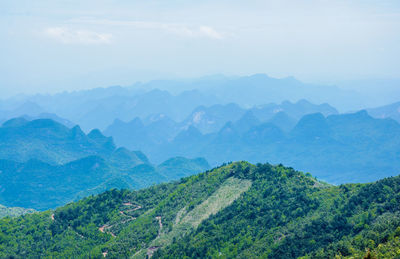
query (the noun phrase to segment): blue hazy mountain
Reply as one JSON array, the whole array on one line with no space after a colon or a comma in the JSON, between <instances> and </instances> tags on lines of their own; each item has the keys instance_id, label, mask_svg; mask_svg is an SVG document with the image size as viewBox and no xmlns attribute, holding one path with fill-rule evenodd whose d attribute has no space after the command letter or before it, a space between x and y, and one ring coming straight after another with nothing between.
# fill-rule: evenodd
<instances>
[{"instance_id":1,"label":"blue hazy mountain","mask_svg":"<svg viewBox=\"0 0 400 259\"><path fill-rule=\"evenodd\" d=\"M326 116L332 115L334 114L338 114L338 111L333 107L326 103L321 104L317 105L309 102L309 101L303 99L296 102L284 101L280 104L270 103L269 104L256 106L251 109L256 116L261 120L265 121L270 119L274 117L277 113L282 112L286 113L290 117L296 120L298 120L303 116L307 114L314 113L320 113Z\"/></svg>"},{"instance_id":2,"label":"blue hazy mountain","mask_svg":"<svg viewBox=\"0 0 400 259\"><path fill-rule=\"evenodd\" d=\"M261 162L284 163L311 172L315 175L333 183L356 181L364 182L378 179L382 176L390 176L400 171L400 165L396 156L399 151L399 125L396 121L389 119L377 119L370 116L364 111L347 114L338 114L336 109L326 104L314 105L304 100L300 100L296 103L286 102L255 107L246 110L234 104L226 105L216 105L208 107L199 107L182 123L174 123L168 120L155 130L150 130L138 123L120 123L125 127L119 126L117 122L110 126L106 134L114 137L119 145L126 144L129 149L137 149L144 150L151 160L161 162L173 156L198 157L204 157L213 165L225 162L245 159L252 162ZM219 129L214 125L221 125Z\"/></svg>"},{"instance_id":3,"label":"blue hazy mountain","mask_svg":"<svg viewBox=\"0 0 400 259\"><path fill-rule=\"evenodd\" d=\"M71 128L77 125L77 124L66 119L60 117L55 114L51 113L41 113L35 116L24 115L20 117L22 117L29 121L40 119L50 119L61 124L62 124L67 127Z\"/></svg>"},{"instance_id":4,"label":"blue hazy mountain","mask_svg":"<svg viewBox=\"0 0 400 259\"><path fill-rule=\"evenodd\" d=\"M76 124L69 120L61 117L54 113L45 112L47 111L37 104L31 101L27 101L22 103L21 105L15 105L15 103L4 106L10 108L4 110L0 107L0 122L1 124L8 120L13 118L22 117L27 120L46 119L50 119L62 124L68 127L72 127L76 125Z\"/></svg>"},{"instance_id":5,"label":"blue hazy mountain","mask_svg":"<svg viewBox=\"0 0 400 259\"><path fill-rule=\"evenodd\" d=\"M31 116L37 116L42 113L45 113L45 110L41 106L36 103L32 101L26 101L16 105L12 105L4 107L0 110L0 118L3 119L8 119L24 115Z\"/></svg>"},{"instance_id":6,"label":"blue hazy mountain","mask_svg":"<svg viewBox=\"0 0 400 259\"><path fill-rule=\"evenodd\" d=\"M130 149L141 150L145 153L154 151L158 147L174 139L180 130L179 124L164 115L159 115L155 116L151 116L143 120L138 117L128 122L124 122L118 119L115 120L104 132L105 135L113 137L117 145L124 146Z\"/></svg>"},{"instance_id":7,"label":"blue hazy mountain","mask_svg":"<svg viewBox=\"0 0 400 259\"><path fill-rule=\"evenodd\" d=\"M103 135L97 130L93 130L87 135L77 126L69 128L50 119L41 119L30 121L23 118L17 118L6 121L0 128L0 158L24 162L31 159L37 159L47 163L59 164L82 158L91 155L110 156L116 149L112 139Z\"/></svg>"},{"instance_id":8,"label":"blue hazy mountain","mask_svg":"<svg viewBox=\"0 0 400 259\"><path fill-rule=\"evenodd\" d=\"M33 118L46 118L46 116L52 116L54 120L55 119L62 119L57 116L58 115L48 113L40 106L37 104L31 101L27 101L23 102L19 102L19 103L12 102L7 105L3 104L0 108L0 123L2 123L12 118L20 117Z\"/></svg>"},{"instance_id":9,"label":"blue hazy mountain","mask_svg":"<svg viewBox=\"0 0 400 259\"><path fill-rule=\"evenodd\" d=\"M34 102L38 104L49 113L53 113L79 124L85 131L89 131L94 128L104 129L116 119L125 121L129 121L137 117L144 119L148 116L161 113L177 121L180 121L187 117L193 109L200 105L205 105L209 106L218 102L217 98L200 92L197 90L184 91L175 95L163 90L140 87L140 89L129 87L111 87L66 93L62 93L50 96L46 95L39 95L28 97L29 101Z\"/></svg>"},{"instance_id":10,"label":"blue hazy mountain","mask_svg":"<svg viewBox=\"0 0 400 259\"><path fill-rule=\"evenodd\" d=\"M277 126L281 129L286 132L290 131L296 124L297 122L297 120L292 117L290 117L287 113L283 111L279 111L269 120L267 121Z\"/></svg>"},{"instance_id":11,"label":"blue hazy mountain","mask_svg":"<svg viewBox=\"0 0 400 259\"><path fill-rule=\"evenodd\" d=\"M241 132L245 132L249 130L251 128L255 126L260 124L261 122L254 114L251 110L249 110L245 112L238 120L234 121L234 127Z\"/></svg>"},{"instance_id":12,"label":"blue hazy mountain","mask_svg":"<svg viewBox=\"0 0 400 259\"><path fill-rule=\"evenodd\" d=\"M211 107L200 106L193 110L189 117L184 120L182 124L187 127L189 126L193 126L200 130L203 133L210 133L218 131L224 124L230 121L235 121L241 118L241 116L245 113L245 109L241 108L239 105L232 103L224 105L219 105L221 104L210 106Z\"/></svg>"},{"instance_id":13,"label":"blue hazy mountain","mask_svg":"<svg viewBox=\"0 0 400 259\"><path fill-rule=\"evenodd\" d=\"M391 118L399 122L400 122L400 102L397 102L395 103L379 107L368 109L367 110L370 115L377 118Z\"/></svg>"},{"instance_id":14,"label":"blue hazy mountain","mask_svg":"<svg viewBox=\"0 0 400 259\"><path fill-rule=\"evenodd\" d=\"M326 104L318 105L312 104L304 100L295 103L287 101L280 104L272 104L245 109L236 104L214 105L208 107L202 106L195 108L187 118L181 122L177 122L170 118L164 114L158 114L150 116L144 119L136 118L128 122L123 122L117 118L104 132L105 135L113 137L117 145L124 146L130 149L141 150L154 158L157 154L159 146L169 143L181 132L191 127L195 128L203 134L216 134L227 122L233 122L238 130L243 133L252 127L265 122L269 122L277 126L286 132L292 129L296 123L303 115L314 112L320 112L326 116L337 113L336 109Z\"/></svg>"},{"instance_id":15,"label":"blue hazy mountain","mask_svg":"<svg viewBox=\"0 0 400 259\"><path fill-rule=\"evenodd\" d=\"M169 159L158 166L153 166L149 163L144 163L138 164L132 163L131 157L125 157L128 153L121 149L110 161L98 156L90 156L61 165L51 165L36 159L32 159L24 163L17 162L9 160L0 159L0 180L1 184L0 203L7 206L33 208L39 210L43 210L57 207L92 194L96 194L113 188L124 189L140 189L154 184L178 179L184 176L188 176L209 169L209 164L203 159L187 159L182 157Z\"/></svg>"},{"instance_id":16,"label":"blue hazy mountain","mask_svg":"<svg viewBox=\"0 0 400 259\"><path fill-rule=\"evenodd\" d=\"M271 122L264 122L244 130L243 124L228 122L217 133L203 134L194 126L182 131L172 141L158 147L157 151L149 152L151 159L162 160L167 157L175 156L204 157L213 165L225 162L245 159L254 162L260 162L283 163L309 171L318 177L333 183L338 183L360 181L362 182L379 179L383 177L393 175L400 171L400 162L396 156L400 151L400 124L391 119L377 119L368 115L366 111L361 111L356 113L325 116L319 113L306 115L289 131L285 131Z\"/></svg>"},{"instance_id":17,"label":"blue hazy mountain","mask_svg":"<svg viewBox=\"0 0 400 259\"><path fill-rule=\"evenodd\" d=\"M262 105L266 103L276 103L288 100L295 102L302 99L306 99L314 103L329 103L336 107L340 107L342 110L355 109L359 107L361 102L362 97L358 94L354 92L343 90L335 86L310 84L304 83L292 77L280 78L281 79L269 77L265 74L254 74L256 75L228 78L229 77L210 78L204 79L201 83L202 87L199 86L197 89L202 89L206 93L212 93L223 102L233 102L245 107L257 105Z\"/></svg>"},{"instance_id":18,"label":"blue hazy mountain","mask_svg":"<svg viewBox=\"0 0 400 259\"><path fill-rule=\"evenodd\" d=\"M169 159L158 166L152 165L146 156L140 151L131 151L122 147L117 148L111 137L106 137L98 130L92 130L89 134L85 134L78 126L71 128L49 119L41 119L30 121L20 117L6 121L0 129L0 180L1 186L0 203L8 207L25 207L41 210L56 207L85 196L98 193L113 188L137 189L149 186L153 184L176 179L209 169L208 162L201 158L189 159L182 157Z\"/></svg>"},{"instance_id":19,"label":"blue hazy mountain","mask_svg":"<svg viewBox=\"0 0 400 259\"><path fill-rule=\"evenodd\" d=\"M353 91L344 90L335 86L323 85L318 85L301 82L293 77L279 78L274 78L264 74L255 74L247 76L235 76L213 75L199 78L182 80L160 80L139 84L142 87L148 89L160 89L175 92L179 92L190 89L197 89L206 94L216 96L220 101L220 103L236 103L244 107L250 107L256 105L263 105L267 103L279 103L288 100L295 102L302 99L306 99L314 103L329 103L343 110L359 109L364 97L358 93Z\"/></svg>"},{"instance_id":20,"label":"blue hazy mountain","mask_svg":"<svg viewBox=\"0 0 400 259\"><path fill-rule=\"evenodd\" d=\"M83 130L88 132L95 127L103 130L115 120L130 121L136 117L143 119L153 114L164 114L175 121L180 122L188 117L195 108L199 106L209 107L216 104L225 105L233 102L242 107L264 106L269 103L280 103L286 100L293 102L306 99L314 103L329 103L343 110L353 109L360 105L351 105L357 102L357 94L352 92L342 90L333 86L320 86L303 83L291 77L279 79L262 74L251 75L253 76L233 77L215 76L189 80L167 80L153 81L146 83L138 83L128 87L122 87L118 86L71 92L65 92L53 95L44 95L24 96L11 101L5 100L0 103L1 110L14 109L19 105L26 103L35 105L40 108L40 112L52 113L80 125ZM276 111L282 108L290 116L299 119L300 115L294 116L295 109L289 112L290 108L283 103L280 107L275 107ZM329 115L320 110L310 110L306 113L317 112ZM21 116L26 113L14 113L13 117ZM352 100L346 105L346 100ZM303 110L308 107L305 103Z\"/></svg>"}]
</instances>

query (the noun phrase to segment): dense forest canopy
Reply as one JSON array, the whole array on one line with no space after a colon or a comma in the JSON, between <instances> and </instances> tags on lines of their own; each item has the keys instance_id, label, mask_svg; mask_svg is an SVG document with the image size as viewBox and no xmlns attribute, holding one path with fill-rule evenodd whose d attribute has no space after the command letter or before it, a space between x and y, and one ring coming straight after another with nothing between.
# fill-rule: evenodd
<instances>
[{"instance_id":1,"label":"dense forest canopy","mask_svg":"<svg viewBox=\"0 0 400 259\"><path fill-rule=\"evenodd\" d=\"M369 184L351 184L335 186L318 181L311 176L280 165L261 164L253 165L246 162L238 162L219 167L203 173L166 184L157 185L137 191L113 190L72 203L55 210L30 214L15 218L0 219L0 257L40 257L129 258L142 258L149 256L156 258L203 258L207 257L240 258L289 258L361 257L365 256L384 257L399 257L400 217L400 177L391 177Z\"/></svg>"}]
</instances>

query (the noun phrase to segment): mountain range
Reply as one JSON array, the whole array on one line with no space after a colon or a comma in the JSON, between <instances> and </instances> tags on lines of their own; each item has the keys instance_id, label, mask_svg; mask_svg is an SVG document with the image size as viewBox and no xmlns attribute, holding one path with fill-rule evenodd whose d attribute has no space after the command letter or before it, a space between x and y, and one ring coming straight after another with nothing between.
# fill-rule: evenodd
<instances>
[{"instance_id":1,"label":"mountain range","mask_svg":"<svg viewBox=\"0 0 400 259\"><path fill-rule=\"evenodd\" d=\"M198 123L193 122L180 125L164 118L158 121L155 127L152 123L146 125L138 118L128 123L117 121L108 128L104 133L115 138L116 142L129 148L143 150L154 161L162 161L169 157L175 156L204 157L214 166L224 162L235 161L244 159L255 163L259 162L282 163L310 172L314 175L331 183L360 182L372 181L388 176L394 175L400 171L399 158L400 124L391 119L379 119L371 117L366 111L346 114L338 114L328 106L315 106L326 114L317 113L304 115L298 122L295 118L301 116L301 109L295 107L304 106L305 101L294 104L284 103L278 106L286 109L280 108L273 112L277 106L261 109L238 110L234 105L228 105L237 111L230 114L234 121L228 121L218 130L207 133L210 129L202 126L216 118L219 110L224 115L226 107L218 107L214 110L210 108L203 110L201 114L194 112L191 118L195 118ZM200 126L202 130L195 127Z\"/></svg>"},{"instance_id":2,"label":"mountain range","mask_svg":"<svg viewBox=\"0 0 400 259\"><path fill-rule=\"evenodd\" d=\"M400 103L362 110L357 110L365 101L364 96L332 86L319 86L301 82L292 77L279 79L258 74L250 76L234 77L215 76L196 79L152 81L125 87L118 86L50 95L17 96L0 101L0 246L0 258L289 258L400 258L400 175L400 133Z\"/></svg>"},{"instance_id":3,"label":"mountain range","mask_svg":"<svg viewBox=\"0 0 400 259\"><path fill-rule=\"evenodd\" d=\"M117 148L111 137L106 137L98 130L93 130L87 135L77 126L69 128L59 123L49 119L41 119L30 121L23 118L16 118L5 122L0 129L0 204L43 210L60 206L69 202L91 194L95 194L113 188L123 188L136 189L146 187L153 184L176 179L209 169L208 162L201 158L189 159L182 157L171 158L158 165L153 165L141 151L131 151L125 148Z\"/></svg>"},{"instance_id":4,"label":"mountain range","mask_svg":"<svg viewBox=\"0 0 400 259\"><path fill-rule=\"evenodd\" d=\"M265 74L255 74L247 76L228 76L220 75L206 76L201 78L176 80L159 80L135 84L134 87L144 89L159 89L177 93L191 89L196 89L205 94L212 95L219 99L219 102L223 104L230 103L236 103L241 106L246 107L274 102L282 102L286 100L293 102L303 99L306 99L314 103L329 103L343 110L359 109L364 100L362 96L358 93L353 91L344 90L336 86L311 84L302 82L293 77L279 78L271 77Z\"/></svg>"},{"instance_id":5,"label":"mountain range","mask_svg":"<svg viewBox=\"0 0 400 259\"><path fill-rule=\"evenodd\" d=\"M104 129L116 119L125 120L131 120L136 117L145 118L152 115L163 114L178 121L182 120L189 115L190 111L200 105L209 105L216 104L218 101L215 97L204 94L196 90L185 91L177 95L173 95L166 91L162 91L157 89L149 90L145 90L123 87L111 87L68 93L60 93L52 96L46 95L40 95L30 96L3 101L2 106L3 113L0 112L0 119L4 120L23 115L36 116L42 113L56 114L61 117L80 125L86 132L96 128L100 129ZM29 107L34 107L34 109L26 109Z\"/></svg>"},{"instance_id":6,"label":"mountain range","mask_svg":"<svg viewBox=\"0 0 400 259\"><path fill-rule=\"evenodd\" d=\"M290 131L301 117L307 114L315 112L320 112L326 116L338 113L336 109L327 104L317 105L311 104L305 100L301 100L296 103L286 101L280 104L271 104L245 109L233 103L224 105L200 106L193 110L187 118L181 122L177 122L163 114L156 115L148 117L143 120L138 117L127 123L117 119L103 132L106 136L112 136L117 144L123 146L133 149L141 150L150 156L155 161L163 160L165 155L160 147L171 142L180 134L186 130L194 128L204 134L208 134L217 133L227 122L234 122L241 131L246 131L252 127L267 122L273 123L284 131Z\"/></svg>"},{"instance_id":7,"label":"mountain range","mask_svg":"<svg viewBox=\"0 0 400 259\"><path fill-rule=\"evenodd\" d=\"M356 110L367 107L361 105L366 99L355 92L348 91L332 86L321 86L303 83L291 77L279 79L270 77L264 74L257 74L252 76L234 77L216 76L190 80L161 80L144 83L137 83L131 86L122 87L118 86L71 92L65 92L52 95L39 94L35 95L22 95L0 101L0 122L16 117L26 115L34 117L40 114L55 114L62 118L79 125L86 133L95 128L103 130L115 120L130 121L137 117L143 119L154 115L163 114L175 121L180 122L184 120L199 106L207 107L218 104L223 105L234 103L247 109L256 106L263 106L269 103L280 103L285 101L296 102L305 98L313 103L328 103L344 111Z\"/></svg>"},{"instance_id":8,"label":"mountain range","mask_svg":"<svg viewBox=\"0 0 400 259\"><path fill-rule=\"evenodd\" d=\"M0 257L13 257L36 258L40 257L65 258L263 258L398 258L400 254L400 177L392 177L366 184L350 184L335 186L320 182L311 176L280 165L261 164L253 165L246 162L238 162L219 167L203 173L176 181L136 191L113 190L72 203L54 210L30 214L15 218L0 219Z\"/></svg>"},{"instance_id":9,"label":"mountain range","mask_svg":"<svg viewBox=\"0 0 400 259\"><path fill-rule=\"evenodd\" d=\"M212 105L221 105L234 104L243 109L249 109L253 107L265 107L259 112L255 109L256 116L268 114L269 103L282 103L281 106L285 106L283 102L296 103L304 99L314 103L331 104L343 112L368 108L365 104L366 98L358 93L341 89L333 86L320 86L301 82L291 77L279 79L270 77L264 74L238 77L227 77L218 75L196 79L178 80L158 80L145 83L136 83L131 86L122 87L118 86L71 92L65 92L52 95L39 94L35 95L21 95L6 99L0 101L0 123L12 118L28 115L31 119L50 118L60 122L64 121L68 127L78 124L85 132L89 132L93 129L105 130L115 120L130 121L137 117L145 121L149 117L162 115L180 123L194 115L193 111L202 112ZM228 121L232 118L222 118L216 121L211 118L212 124L197 125L199 129L203 127L204 133L209 130L214 130L224 124L224 120ZM389 107L382 107L386 112L377 112L377 117L383 116L398 119L398 111ZM311 109L307 113L321 112L325 115L320 106L320 110ZM289 112L286 107L285 109L290 116L295 115L296 109ZM303 107L299 111L302 116L308 107ZM375 108L367 110L374 116ZM275 112L283 107L274 107ZM234 115L228 113L228 117Z\"/></svg>"},{"instance_id":10,"label":"mountain range","mask_svg":"<svg viewBox=\"0 0 400 259\"><path fill-rule=\"evenodd\" d=\"M231 78L217 76L193 81L157 81L136 84L130 87L113 87L49 95L19 96L0 102L0 118L3 122L0 132L0 155L2 170L8 173L1 176L9 182L0 184L5 197L1 202L8 206L25 206L40 209L52 208L91 193L98 193L110 188L142 188L152 184L174 179L207 169L209 162L213 167L228 161L246 160L255 163L261 162L282 163L311 173L317 177L334 184L350 182L366 182L397 174L400 170L399 158L399 123L391 119L398 119L398 103L365 111L343 114L327 103L314 104L301 98L305 92L308 97L314 91L318 92L319 87L304 84L292 78L276 79L261 75ZM40 195L49 194L39 179L41 174L51 179L52 173L62 180L64 195L53 190L55 196L51 203L42 199L30 200L31 195L40 188L45 189ZM84 174L85 189L74 188L79 177L72 176L74 171ZM24 189L15 205L11 199L13 187L16 191ZM249 93L239 92L242 85L247 85ZM282 99L284 95L288 98L280 103L270 103L269 101ZM25 178L35 183L33 187L24 182ZM333 87L327 90L339 93L346 94ZM49 181L47 187L57 183ZM207 159L186 159L185 157ZM15 175L15 170L23 173Z\"/></svg>"}]
</instances>

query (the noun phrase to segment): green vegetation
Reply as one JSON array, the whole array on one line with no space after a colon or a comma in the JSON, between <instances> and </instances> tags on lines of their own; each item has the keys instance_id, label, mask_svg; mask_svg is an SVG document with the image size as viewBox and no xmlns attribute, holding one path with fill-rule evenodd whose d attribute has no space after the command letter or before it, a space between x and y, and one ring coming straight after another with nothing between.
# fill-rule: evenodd
<instances>
[{"instance_id":1,"label":"green vegetation","mask_svg":"<svg viewBox=\"0 0 400 259\"><path fill-rule=\"evenodd\" d=\"M226 180L215 192L200 204L195 207L188 213L186 206L178 212L175 218L175 222L172 227L172 231L166 232L162 232L162 217L157 217L160 223L160 229L157 238L153 240L148 248L138 252L134 257L140 258L147 253L152 255L152 251L148 252L151 247L162 247L170 244L175 239L183 236L193 230L197 228L200 223L221 210L228 206L238 198L239 198L242 193L248 190L251 185L251 181L232 177Z\"/></svg>"},{"instance_id":2,"label":"green vegetation","mask_svg":"<svg viewBox=\"0 0 400 259\"><path fill-rule=\"evenodd\" d=\"M35 210L18 207L6 207L0 204L0 218L7 217L7 216L12 217L23 215L28 213L32 213L36 211Z\"/></svg>"},{"instance_id":3,"label":"green vegetation","mask_svg":"<svg viewBox=\"0 0 400 259\"><path fill-rule=\"evenodd\" d=\"M246 162L237 162L171 183L158 185L137 191L113 190L95 196L91 196L52 211L24 215L17 218L5 218L0 220L0 257L63 258L142 258L149 256L156 258L331 258L337 257L350 258L395 258L399 256L400 220L400 177L387 178L374 183L334 186L318 181L311 176L280 165L274 166L267 164L252 165Z\"/></svg>"}]
</instances>

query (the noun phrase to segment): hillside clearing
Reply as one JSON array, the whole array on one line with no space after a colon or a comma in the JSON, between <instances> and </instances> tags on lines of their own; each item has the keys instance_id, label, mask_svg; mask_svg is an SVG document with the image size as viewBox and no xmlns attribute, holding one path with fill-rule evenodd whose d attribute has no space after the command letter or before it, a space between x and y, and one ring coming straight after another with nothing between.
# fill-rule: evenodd
<instances>
[{"instance_id":1,"label":"hillside clearing","mask_svg":"<svg viewBox=\"0 0 400 259\"><path fill-rule=\"evenodd\" d=\"M240 197L240 195L249 189L252 183L250 180L246 180L232 177L226 180L215 192L204 201L186 214L187 209L185 208L178 212L173 229L167 233L163 233L162 230L161 217L157 217L160 226L159 235L151 242L149 247L145 250L143 249L134 255L133 258L143 258L146 256L151 257L156 250L171 243L174 238L182 236L197 228L202 221L203 221L227 207Z\"/></svg>"}]
</instances>

